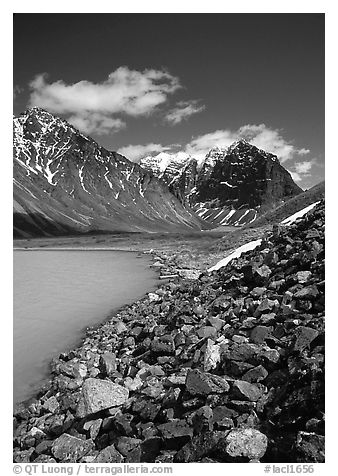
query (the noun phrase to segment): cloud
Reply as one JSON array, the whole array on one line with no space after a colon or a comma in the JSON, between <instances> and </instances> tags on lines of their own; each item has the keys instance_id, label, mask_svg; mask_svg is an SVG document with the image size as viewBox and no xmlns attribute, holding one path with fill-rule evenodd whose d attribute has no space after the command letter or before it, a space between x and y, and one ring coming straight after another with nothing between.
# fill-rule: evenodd
<instances>
[{"instance_id":1,"label":"cloud","mask_svg":"<svg viewBox=\"0 0 338 476\"><path fill-rule=\"evenodd\" d=\"M176 107L171 110L166 114L165 119L169 124L174 125L178 124L184 120L188 119L191 116L198 113L203 111L206 107L203 105L199 105L197 100L191 100L189 101L182 101L178 102Z\"/></svg>"},{"instance_id":2,"label":"cloud","mask_svg":"<svg viewBox=\"0 0 338 476\"><path fill-rule=\"evenodd\" d=\"M147 116L156 111L158 107L166 102L169 96L181 87L179 79L164 70L146 69L142 71L131 70L126 66L122 66L110 73L107 79L99 83L83 80L72 84L68 84L61 80L48 83L46 74L38 74L30 83L31 92L28 106L36 106L47 109L49 112L69 116L74 124L84 127L83 132L90 130L102 133L120 128L123 121L117 122L116 115L126 115L134 117ZM95 124L105 124L100 127L95 127Z\"/></svg>"},{"instance_id":3,"label":"cloud","mask_svg":"<svg viewBox=\"0 0 338 476\"><path fill-rule=\"evenodd\" d=\"M173 144L165 146L161 144L131 145L122 148L118 151L133 161L138 161L147 155L153 155L163 151L177 153L179 150L188 154L200 161L202 161L210 150L215 147L226 148L238 139L243 138L259 148L276 155L283 164L287 163L287 169L290 173L295 181L299 182L311 176L312 169L313 165L320 165L315 158L304 161L297 162L298 158L310 153L309 149L299 149L281 135L281 131L270 128L263 124L251 124L242 126L236 130L225 129L221 129L194 137L190 142L184 145Z\"/></svg>"},{"instance_id":4,"label":"cloud","mask_svg":"<svg viewBox=\"0 0 338 476\"><path fill-rule=\"evenodd\" d=\"M215 147L225 148L231 145L239 137L236 133L229 130L218 130L213 132L201 135L194 138L185 146L184 151L194 157L198 160L203 160L209 151L211 149Z\"/></svg>"},{"instance_id":5,"label":"cloud","mask_svg":"<svg viewBox=\"0 0 338 476\"><path fill-rule=\"evenodd\" d=\"M263 124L256 125L254 124L249 124L240 127L236 130L224 129L205 134L192 139L190 143L185 146L185 151L199 159L203 158L211 148L215 147L226 148L238 139L244 138L257 147L277 156L282 163L293 159L298 155L303 155L309 152L307 149L298 149L291 143L284 138L279 130L270 128Z\"/></svg>"},{"instance_id":6,"label":"cloud","mask_svg":"<svg viewBox=\"0 0 338 476\"><path fill-rule=\"evenodd\" d=\"M120 119L111 117L107 115L100 113L83 113L73 115L68 118L68 122L81 131L86 134L93 134L102 135L117 131L126 127L126 123Z\"/></svg>"},{"instance_id":7,"label":"cloud","mask_svg":"<svg viewBox=\"0 0 338 476\"><path fill-rule=\"evenodd\" d=\"M299 155L305 155L310 153L310 150L309 149L301 148L303 149L299 149L298 152Z\"/></svg>"},{"instance_id":8,"label":"cloud","mask_svg":"<svg viewBox=\"0 0 338 476\"><path fill-rule=\"evenodd\" d=\"M305 161L296 163L295 166L295 171L299 174L307 174L309 173L311 169L313 164L313 160L308 160L310 161Z\"/></svg>"},{"instance_id":9,"label":"cloud","mask_svg":"<svg viewBox=\"0 0 338 476\"><path fill-rule=\"evenodd\" d=\"M291 175L292 179L296 182L300 182L304 179L303 178L300 174L295 171L287 169L288 171Z\"/></svg>"},{"instance_id":10,"label":"cloud","mask_svg":"<svg viewBox=\"0 0 338 476\"><path fill-rule=\"evenodd\" d=\"M140 145L131 145L120 148L117 152L123 155L130 160L134 162L139 162L140 160L148 155L170 150L172 146L164 146L160 144L150 143L145 145L138 144Z\"/></svg>"},{"instance_id":11,"label":"cloud","mask_svg":"<svg viewBox=\"0 0 338 476\"><path fill-rule=\"evenodd\" d=\"M291 166L289 171L295 181L299 182L309 177L311 177L312 173L312 169L314 165L320 168L322 167L322 163L321 165L316 158L312 158L312 159L305 161L297 162L295 163Z\"/></svg>"}]
</instances>

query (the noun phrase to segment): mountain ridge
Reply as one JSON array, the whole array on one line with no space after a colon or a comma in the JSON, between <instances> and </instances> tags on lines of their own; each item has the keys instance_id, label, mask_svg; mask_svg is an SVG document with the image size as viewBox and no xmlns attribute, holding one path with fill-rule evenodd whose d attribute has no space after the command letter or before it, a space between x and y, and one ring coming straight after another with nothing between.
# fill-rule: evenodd
<instances>
[{"instance_id":1,"label":"mountain ridge","mask_svg":"<svg viewBox=\"0 0 338 476\"><path fill-rule=\"evenodd\" d=\"M14 119L14 234L18 237L36 236L94 231L153 231L202 229L208 227L190 210L185 208L170 192L166 184L149 172L116 152L107 151L92 139L84 135L66 121L55 116L40 108L31 108Z\"/></svg>"},{"instance_id":2,"label":"mountain ridge","mask_svg":"<svg viewBox=\"0 0 338 476\"><path fill-rule=\"evenodd\" d=\"M197 161L194 157L188 156L185 161L175 162L175 167L171 166L167 153L162 178L167 181L169 187L173 194L185 205L191 206L202 218L215 224L226 225L241 225L254 222L257 216L269 208L278 206L282 201L290 198L302 192L302 189L295 184L290 174L280 163L276 155L266 152L251 144L246 140L241 138L226 148L216 146L211 149L202 161ZM152 167L153 162L147 157L140 162L143 167L157 174L157 170L161 168L160 160L160 153L155 158L156 168Z\"/></svg>"}]
</instances>

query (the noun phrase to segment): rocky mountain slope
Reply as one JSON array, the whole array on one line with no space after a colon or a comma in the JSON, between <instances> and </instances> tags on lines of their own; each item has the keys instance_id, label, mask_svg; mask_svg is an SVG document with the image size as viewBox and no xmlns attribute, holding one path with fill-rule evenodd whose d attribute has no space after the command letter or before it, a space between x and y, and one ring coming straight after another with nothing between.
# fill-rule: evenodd
<instances>
[{"instance_id":1,"label":"rocky mountain slope","mask_svg":"<svg viewBox=\"0 0 338 476\"><path fill-rule=\"evenodd\" d=\"M278 158L274 155L261 150L242 139L236 142L226 149L216 148L211 150L200 164L191 156L181 155L178 161L175 156L171 162L167 153L163 162L160 154L152 160L148 157L141 161L142 166L158 174L161 169L161 177L166 180L172 192L185 204L189 204L202 218L215 224L226 225L242 225L253 222L259 214L302 192L300 188L294 183L290 174L279 162Z\"/></svg>"},{"instance_id":2,"label":"rocky mountain slope","mask_svg":"<svg viewBox=\"0 0 338 476\"><path fill-rule=\"evenodd\" d=\"M126 308L97 329L89 330L83 345L53 360L53 381L35 398L15 410L14 461L42 463L69 462L279 462L324 462L324 282L324 204L321 203L295 223L287 227L280 226L264 237L260 246L242 255L217 271L202 274L197 280L179 279L165 284L142 300Z\"/></svg>"},{"instance_id":3,"label":"rocky mountain slope","mask_svg":"<svg viewBox=\"0 0 338 476\"><path fill-rule=\"evenodd\" d=\"M325 182L321 182L310 189L294 197L283 203L274 209L268 211L259 217L253 224L250 224L246 227L258 227L280 222L286 218L313 203L319 201L323 199L325 195Z\"/></svg>"},{"instance_id":4,"label":"rocky mountain slope","mask_svg":"<svg viewBox=\"0 0 338 476\"><path fill-rule=\"evenodd\" d=\"M86 137L68 123L39 108L33 108L14 119L14 236L19 237L39 236L94 231L155 231L199 229L208 227L190 210L185 208L170 192L167 186L153 175L115 152L110 152L101 147L91 138Z\"/></svg>"}]
</instances>

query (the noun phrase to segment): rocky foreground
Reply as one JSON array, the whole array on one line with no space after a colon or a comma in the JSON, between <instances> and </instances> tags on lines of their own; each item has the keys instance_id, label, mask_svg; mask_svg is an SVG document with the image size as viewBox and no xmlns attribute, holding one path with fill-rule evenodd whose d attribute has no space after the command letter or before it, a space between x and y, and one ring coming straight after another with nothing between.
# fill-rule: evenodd
<instances>
[{"instance_id":1,"label":"rocky foreground","mask_svg":"<svg viewBox=\"0 0 338 476\"><path fill-rule=\"evenodd\" d=\"M260 247L233 261L226 267L193 280L180 278L165 284L142 300L128 307L97 329L90 329L82 345L53 361L51 385L40 392L38 397L16 407L14 418L14 462L210 462L324 462L324 206L323 202L297 223L288 227L276 226L272 234L265 236Z\"/></svg>"}]
</instances>

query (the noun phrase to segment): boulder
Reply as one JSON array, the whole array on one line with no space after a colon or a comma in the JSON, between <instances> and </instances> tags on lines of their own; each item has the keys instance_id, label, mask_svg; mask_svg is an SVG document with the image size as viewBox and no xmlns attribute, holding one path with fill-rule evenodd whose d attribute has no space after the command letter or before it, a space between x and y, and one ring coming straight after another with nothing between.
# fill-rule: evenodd
<instances>
[{"instance_id":1,"label":"boulder","mask_svg":"<svg viewBox=\"0 0 338 476\"><path fill-rule=\"evenodd\" d=\"M264 455L267 449L268 439L264 434L257 430L252 428L241 428L232 430L226 435L226 437L220 440L217 446L217 451L222 460L228 462L246 462L252 460L259 461Z\"/></svg>"},{"instance_id":2,"label":"boulder","mask_svg":"<svg viewBox=\"0 0 338 476\"><path fill-rule=\"evenodd\" d=\"M303 461L319 463L325 463L325 440L324 436L313 433L305 432L300 430L297 435L296 447L298 451L299 455L299 461Z\"/></svg>"},{"instance_id":3,"label":"boulder","mask_svg":"<svg viewBox=\"0 0 338 476\"><path fill-rule=\"evenodd\" d=\"M186 463L199 461L203 457L209 454L214 452L217 447L218 443L222 437L224 437L226 433L217 431L208 431L203 433L192 438L192 440L184 445L175 455L174 462L181 463Z\"/></svg>"},{"instance_id":4,"label":"boulder","mask_svg":"<svg viewBox=\"0 0 338 476\"><path fill-rule=\"evenodd\" d=\"M254 382L259 382L264 380L268 375L268 371L261 365L258 366L253 368L249 370L242 376L242 380L244 380L251 383Z\"/></svg>"},{"instance_id":5,"label":"boulder","mask_svg":"<svg viewBox=\"0 0 338 476\"><path fill-rule=\"evenodd\" d=\"M52 455L61 462L74 463L78 462L82 457L94 449L94 444L92 440L85 440L72 436L68 434L64 433L59 437L55 440L51 448Z\"/></svg>"},{"instance_id":6,"label":"boulder","mask_svg":"<svg viewBox=\"0 0 338 476\"><path fill-rule=\"evenodd\" d=\"M195 369L196 370L189 370L187 375L186 382L186 388L188 392L192 395L208 395L211 393L225 393L229 391L230 387L227 381L223 378L219 376L215 375Z\"/></svg>"},{"instance_id":7,"label":"boulder","mask_svg":"<svg viewBox=\"0 0 338 476\"><path fill-rule=\"evenodd\" d=\"M255 402L263 395L264 391L263 389L254 384L252 384L246 381L238 380L233 383L231 395L235 398L240 399L247 401Z\"/></svg>"},{"instance_id":8,"label":"boulder","mask_svg":"<svg viewBox=\"0 0 338 476\"><path fill-rule=\"evenodd\" d=\"M294 331L295 339L293 346L293 350L296 351L301 351L303 350L310 345L313 340L319 335L318 331L309 327L302 326L298 326Z\"/></svg>"},{"instance_id":9,"label":"boulder","mask_svg":"<svg viewBox=\"0 0 338 476\"><path fill-rule=\"evenodd\" d=\"M114 445L110 445L105 448L101 451L100 451L93 462L96 463L119 463L123 462L123 457L116 449Z\"/></svg>"},{"instance_id":10,"label":"boulder","mask_svg":"<svg viewBox=\"0 0 338 476\"><path fill-rule=\"evenodd\" d=\"M128 389L112 382L93 378L88 378L83 384L81 397L77 407L77 415L79 418L83 418L87 416L98 412L102 410L123 405L127 401L129 394Z\"/></svg>"},{"instance_id":11,"label":"boulder","mask_svg":"<svg viewBox=\"0 0 338 476\"><path fill-rule=\"evenodd\" d=\"M209 371L216 368L220 361L220 345L216 344L210 339L208 339L205 351L204 358L204 370L208 372Z\"/></svg>"}]
</instances>

